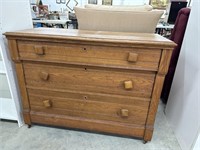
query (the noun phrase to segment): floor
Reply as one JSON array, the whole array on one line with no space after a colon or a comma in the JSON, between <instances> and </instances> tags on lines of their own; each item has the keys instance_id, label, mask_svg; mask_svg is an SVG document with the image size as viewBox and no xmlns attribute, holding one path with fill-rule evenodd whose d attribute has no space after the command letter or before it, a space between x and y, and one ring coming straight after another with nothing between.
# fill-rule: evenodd
<instances>
[{"instance_id":1,"label":"floor","mask_svg":"<svg viewBox=\"0 0 200 150\"><path fill-rule=\"evenodd\" d=\"M155 128L153 136L152 141L145 144L140 140L136 139L99 134L77 131L58 128L35 125L28 129L26 125L18 128L17 123L13 122L0 121L0 150L180 150L180 147L172 131L169 126L163 112L164 106L162 103L159 106L157 115L156 119Z\"/></svg>"}]
</instances>

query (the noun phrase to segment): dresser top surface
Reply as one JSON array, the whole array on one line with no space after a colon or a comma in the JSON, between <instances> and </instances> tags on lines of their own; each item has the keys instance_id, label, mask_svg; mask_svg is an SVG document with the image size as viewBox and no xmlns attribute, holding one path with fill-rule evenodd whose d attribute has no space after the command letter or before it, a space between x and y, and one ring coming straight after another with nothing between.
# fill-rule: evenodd
<instances>
[{"instance_id":1,"label":"dresser top surface","mask_svg":"<svg viewBox=\"0 0 200 150\"><path fill-rule=\"evenodd\" d=\"M87 41L102 42L103 39L103 42L124 43L132 43L155 44L163 45L171 47L175 47L175 43L157 34L145 33L135 33L117 32L97 31L78 30L70 29L47 28L46 28L33 28L35 29L30 29L17 31L11 32L7 32L4 34L8 37L24 37L46 39L59 39L74 40Z\"/></svg>"}]
</instances>

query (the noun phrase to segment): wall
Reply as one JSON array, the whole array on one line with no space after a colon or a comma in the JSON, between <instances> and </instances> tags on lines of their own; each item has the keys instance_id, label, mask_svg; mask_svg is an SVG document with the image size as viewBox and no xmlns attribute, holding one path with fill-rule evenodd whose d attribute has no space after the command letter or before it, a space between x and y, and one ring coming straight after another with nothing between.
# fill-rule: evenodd
<instances>
[{"instance_id":1,"label":"wall","mask_svg":"<svg viewBox=\"0 0 200 150\"><path fill-rule=\"evenodd\" d=\"M171 90L166 108L166 116L183 150L188 150L193 148L193 145L197 145L197 137L199 136L200 124L200 85L200 46L199 42L200 36L200 12L199 7L200 9L200 4L199 0L193 0L193 3L191 12L183 43L178 63Z\"/></svg>"},{"instance_id":2,"label":"wall","mask_svg":"<svg viewBox=\"0 0 200 150\"><path fill-rule=\"evenodd\" d=\"M200 150L200 131L198 137L198 138L194 146L193 150Z\"/></svg>"}]
</instances>

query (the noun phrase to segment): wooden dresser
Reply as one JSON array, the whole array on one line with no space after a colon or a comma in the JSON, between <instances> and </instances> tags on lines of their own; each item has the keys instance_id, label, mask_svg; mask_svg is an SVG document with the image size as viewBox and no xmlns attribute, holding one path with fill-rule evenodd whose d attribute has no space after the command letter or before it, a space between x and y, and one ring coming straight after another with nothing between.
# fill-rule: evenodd
<instances>
[{"instance_id":1,"label":"wooden dresser","mask_svg":"<svg viewBox=\"0 0 200 150\"><path fill-rule=\"evenodd\" d=\"M11 57L15 64L23 107L23 115L26 124L30 125L35 123L79 129L115 134L141 138L145 141L150 141L152 137L155 118L164 79L167 72L174 43L156 34L126 33L74 30L43 28L38 28L34 29L5 33L8 41Z\"/></svg>"}]
</instances>

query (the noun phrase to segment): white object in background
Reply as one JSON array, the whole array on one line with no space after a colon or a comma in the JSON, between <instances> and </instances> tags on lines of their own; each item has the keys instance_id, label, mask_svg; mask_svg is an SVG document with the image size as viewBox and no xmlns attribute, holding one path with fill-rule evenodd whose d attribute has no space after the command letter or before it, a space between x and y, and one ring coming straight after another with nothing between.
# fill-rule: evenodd
<instances>
[{"instance_id":1,"label":"white object in background","mask_svg":"<svg viewBox=\"0 0 200 150\"><path fill-rule=\"evenodd\" d=\"M30 2L28 1L16 1L0 0L0 46L1 48L0 53L1 57L0 62L0 119L16 120L17 121L19 126L23 125L23 121L20 102L19 95L18 87L16 81L16 76L14 71L13 73L13 69L12 62L8 53L8 48L7 41L3 35L1 34L10 31L20 30L24 29L33 28L32 21L30 6Z\"/></svg>"},{"instance_id":2,"label":"white object in background","mask_svg":"<svg viewBox=\"0 0 200 150\"><path fill-rule=\"evenodd\" d=\"M199 42L200 36L200 27L199 29L200 23L199 19L200 13L199 9L200 7L200 1L193 1L193 3L184 38L177 66L169 97L165 112L166 112L166 116L169 123L174 131L176 137L180 145L183 150L189 150L195 149L194 145L196 146L200 145L200 140L196 140L200 135L200 91L200 50L200 46Z\"/></svg>"},{"instance_id":3,"label":"white object in background","mask_svg":"<svg viewBox=\"0 0 200 150\"><path fill-rule=\"evenodd\" d=\"M60 13L59 14L60 20L68 20L69 19L68 16L68 14L69 16L68 11L64 11Z\"/></svg>"},{"instance_id":4,"label":"white object in background","mask_svg":"<svg viewBox=\"0 0 200 150\"><path fill-rule=\"evenodd\" d=\"M194 146L193 150L200 150L200 129L199 132L196 142L195 141Z\"/></svg>"},{"instance_id":5,"label":"white object in background","mask_svg":"<svg viewBox=\"0 0 200 150\"><path fill-rule=\"evenodd\" d=\"M5 71L5 67L3 63L3 60L0 58L0 74L5 74L6 72ZM1 48L0 46L0 54L1 53ZM1 54L0 55L1 58L1 56Z\"/></svg>"},{"instance_id":6,"label":"white object in background","mask_svg":"<svg viewBox=\"0 0 200 150\"><path fill-rule=\"evenodd\" d=\"M8 78L7 73L5 66L5 64L2 58L0 60L0 91L0 117L1 119L18 120L17 118L18 118L16 109L14 101L12 98L10 90L10 86ZM2 57L2 53L2 50L0 45L0 56Z\"/></svg>"}]
</instances>

